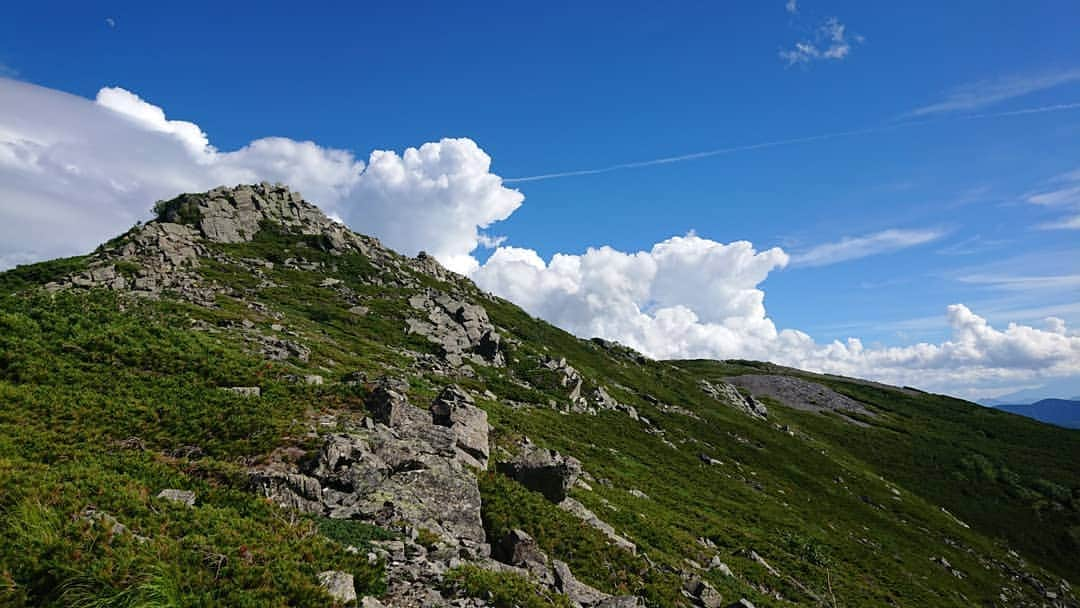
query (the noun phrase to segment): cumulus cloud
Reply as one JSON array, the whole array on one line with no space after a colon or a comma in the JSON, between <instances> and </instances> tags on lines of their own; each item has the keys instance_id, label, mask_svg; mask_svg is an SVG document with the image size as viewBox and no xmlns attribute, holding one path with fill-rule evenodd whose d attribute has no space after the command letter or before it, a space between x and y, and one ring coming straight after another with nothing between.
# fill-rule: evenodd
<instances>
[{"instance_id":1,"label":"cumulus cloud","mask_svg":"<svg viewBox=\"0 0 1080 608\"><path fill-rule=\"evenodd\" d=\"M19 262L84 252L146 216L153 201L187 191L201 191L218 185L267 181L287 183L353 228L382 238L388 245L411 255L425 248L453 270L468 272L478 266L471 254L479 245L496 243L499 238L480 231L509 216L524 200L520 192L503 187L501 179L490 172L491 158L469 139L445 139L397 152L374 151L365 164L350 152L279 137L261 138L235 151L218 151L198 124L168 117L163 109L122 88L103 87L94 101L22 82L0 79L0 268Z\"/></svg>"},{"instance_id":2,"label":"cumulus cloud","mask_svg":"<svg viewBox=\"0 0 1080 608\"><path fill-rule=\"evenodd\" d=\"M268 180L289 183L336 218L410 255L424 248L454 270L471 274L478 284L575 333L618 340L657 358L709 357L765 359L813 370L846 374L958 393L1080 373L1080 337L1059 318L1048 319L1044 329L1014 324L1000 330L959 303L946 310L952 337L940 343L888 348L867 347L856 338L821 345L801 330L779 329L767 314L762 284L771 273L788 265L830 263L927 242L940 236L934 231L887 231L816 247L791 257L779 248L758 250L749 242L720 243L692 234L671 238L633 254L602 246L578 255L559 254L546 261L533 250L506 246L489 228L514 213L525 197L491 172L491 158L469 139L444 139L399 152L373 151L364 161L345 151L279 137L260 138L234 151L220 151L197 124L170 117L160 108L124 89L106 88L93 101L25 83L0 79L0 268L40 259L84 252L148 215L150 202L186 191L199 191L218 185ZM483 266L472 256L477 247L496 248Z\"/></svg>"},{"instance_id":3,"label":"cumulus cloud","mask_svg":"<svg viewBox=\"0 0 1080 608\"><path fill-rule=\"evenodd\" d=\"M944 235L944 231L933 229L910 230L898 229L891 229L867 235L855 237L845 237L836 242L818 245L806 251L793 256L792 261L794 265L811 266L822 266L884 253L891 252L937 240Z\"/></svg>"},{"instance_id":4,"label":"cumulus cloud","mask_svg":"<svg viewBox=\"0 0 1080 608\"><path fill-rule=\"evenodd\" d=\"M1058 318L1048 318L1045 330L1012 323L1002 331L960 303L948 307L945 318L952 336L939 344L922 343L900 347L867 347L857 338L823 344L795 329L778 329L766 312L761 284L773 270L783 268L790 258L778 248L757 252L749 242L722 244L692 234L655 244L650 250L628 253L605 247L591 249L580 255L555 254L547 263L534 250L500 247L472 277L480 286L509 298L533 314L583 336L597 336L615 340L656 358L746 358L768 360L809 370L869 378L968 395L1025 380L1080 374L1080 335Z\"/></svg>"},{"instance_id":5,"label":"cumulus cloud","mask_svg":"<svg viewBox=\"0 0 1080 608\"><path fill-rule=\"evenodd\" d=\"M813 40L805 40L796 42L792 48L779 51L779 56L790 66L809 63L818 60L842 60L850 54L853 44L859 44L863 42L863 37L857 34L849 36L845 25L833 16L822 22L814 31ZM789 10L790 14L797 12L797 7L795 11Z\"/></svg>"}]
</instances>

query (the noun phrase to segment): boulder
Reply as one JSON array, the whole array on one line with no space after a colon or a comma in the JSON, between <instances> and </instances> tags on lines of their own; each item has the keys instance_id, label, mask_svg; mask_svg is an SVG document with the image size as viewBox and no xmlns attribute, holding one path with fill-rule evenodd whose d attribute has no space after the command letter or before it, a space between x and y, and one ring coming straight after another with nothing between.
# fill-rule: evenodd
<instances>
[{"instance_id":1,"label":"boulder","mask_svg":"<svg viewBox=\"0 0 1080 608\"><path fill-rule=\"evenodd\" d=\"M236 387L223 387L223 390L230 392L243 397L261 397L261 391L260 387L244 387L238 386Z\"/></svg>"},{"instance_id":2,"label":"boulder","mask_svg":"<svg viewBox=\"0 0 1080 608\"><path fill-rule=\"evenodd\" d=\"M408 387L408 383L402 379L383 376L379 379L366 401L366 405L369 411L378 422L391 427L400 426L412 407L407 401L406 394Z\"/></svg>"},{"instance_id":3,"label":"boulder","mask_svg":"<svg viewBox=\"0 0 1080 608\"><path fill-rule=\"evenodd\" d=\"M696 603L704 608L722 608L723 602L722 596L712 585L696 576L686 579L683 588L688 594L695 599Z\"/></svg>"},{"instance_id":4,"label":"boulder","mask_svg":"<svg viewBox=\"0 0 1080 608\"><path fill-rule=\"evenodd\" d=\"M476 406L472 397L457 385L449 385L441 391L431 405L431 411L434 424L451 428L454 433L457 448L461 453L461 459L480 469L486 469L489 455L488 426L487 413Z\"/></svg>"},{"instance_id":5,"label":"boulder","mask_svg":"<svg viewBox=\"0 0 1080 608\"><path fill-rule=\"evenodd\" d=\"M547 563L547 557L533 538L521 529L513 529L504 536L494 548L493 557L509 565L521 567L527 567L531 564L539 564L546 567Z\"/></svg>"},{"instance_id":6,"label":"boulder","mask_svg":"<svg viewBox=\"0 0 1080 608\"><path fill-rule=\"evenodd\" d=\"M194 506L196 499L196 495L193 491L174 489L163 489L157 494L157 498L179 503L183 504L189 507Z\"/></svg>"},{"instance_id":7,"label":"boulder","mask_svg":"<svg viewBox=\"0 0 1080 608\"><path fill-rule=\"evenodd\" d=\"M582 472L581 464L576 458L564 456L556 451L543 448L530 443L525 443L513 460L498 463L497 470L520 483L529 489L541 493L550 501L558 503L565 499L569 490Z\"/></svg>"},{"instance_id":8,"label":"boulder","mask_svg":"<svg viewBox=\"0 0 1080 608\"><path fill-rule=\"evenodd\" d=\"M320 586L337 602L341 604L345 604L357 601L357 596L355 588L353 575L344 572L336 571L325 571L318 574Z\"/></svg>"},{"instance_id":9,"label":"boulder","mask_svg":"<svg viewBox=\"0 0 1080 608\"><path fill-rule=\"evenodd\" d=\"M566 563L558 560L553 560L553 571L556 590L567 596L570 600L587 608L598 605L605 600L609 600L610 596L588 585L577 580Z\"/></svg>"}]
</instances>

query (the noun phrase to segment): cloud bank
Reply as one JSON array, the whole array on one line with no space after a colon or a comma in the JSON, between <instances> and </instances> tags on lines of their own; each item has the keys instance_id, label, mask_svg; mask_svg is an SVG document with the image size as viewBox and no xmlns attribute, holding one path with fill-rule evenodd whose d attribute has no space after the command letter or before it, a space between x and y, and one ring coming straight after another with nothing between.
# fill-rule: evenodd
<instances>
[{"instance_id":1,"label":"cloud bank","mask_svg":"<svg viewBox=\"0 0 1080 608\"><path fill-rule=\"evenodd\" d=\"M478 284L583 337L599 336L623 342L657 358L711 357L764 359L812 370L859 376L961 394L977 394L1046 377L1080 375L1080 335L1059 319L1048 318L1043 328L1012 324L1001 330L959 303L945 311L952 337L941 343L886 348L866 347L856 338L821 345L797 329L781 329L768 317L762 285L770 274L787 266L830 264L927 242L942 236L934 231L893 230L822 245L792 256L777 248L758 250L749 242L720 243L692 234L670 238L644 251L629 253L606 247L593 248L580 255L559 254L546 261L531 249L504 246L487 229L512 215L525 198L491 171L491 158L470 139L444 139L400 152L374 151L363 161L350 152L279 137L260 138L234 151L220 151L197 124L169 117L166 112L122 88L103 88L93 101L25 83L0 79L0 268L42 259L85 252L147 216L152 201L221 185L276 180L290 184L335 217L407 254L426 250L454 270L471 275ZM478 247L496 248L482 266L473 255Z\"/></svg>"},{"instance_id":2,"label":"cloud bank","mask_svg":"<svg viewBox=\"0 0 1080 608\"><path fill-rule=\"evenodd\" d=\"M94 101L21 82L0 79L0 201L0 261L22 261L82 253L146 216L153 201L187 191L202 191L218 185L267 181L287 183L343 221L378 235L391 247L412 255L424 248L454 270L468 273L478 266L471 253L490 239L481 232L493 223L507 218L525 199L521 193L504 187L500 178L490 172L490 157L469 139L446 139L398 152L372 151L366 163L349 152L279 137L261 138L231 153L217 150L197 124L168 118L162 109L121 88L103 88Z\"/></svg>"},{"instance_id":3,"label":"cloud bank","mask_svg":"<svg viewBox=\"0 0 1080 608\"><path fill-rule=\"evenodd\" d=\"M1044 329L1014 324L998 330L961 303L948 306L945 318L952 336L940 344L921 343L909 346L869 348L856 338L821 345L801 330L778 329L766 313L761 285L771 271L785 267L791 258L778 248L757 252L749 242L722 244L693 235L668 239L647 251L626 254L607 247L590 249L581 255L556 254L546 263L532 250L500 247L473 277L478 284L510 299L534 314L582 336L599 336L621 342L657 358L743 358L767 360L804 369L880 380L889 383L971 395L990 386L1005 386L1038 378L1080 374L1080 334L1055 317L1046 318Z\"/></svg>"}]
</instances>

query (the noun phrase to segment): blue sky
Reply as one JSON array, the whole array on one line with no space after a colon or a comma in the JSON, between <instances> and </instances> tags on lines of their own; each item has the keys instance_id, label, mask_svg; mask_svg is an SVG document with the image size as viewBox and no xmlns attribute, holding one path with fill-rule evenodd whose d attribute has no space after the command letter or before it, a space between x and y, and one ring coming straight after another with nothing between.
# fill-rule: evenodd
<instances>
[{"instance_id":1,"label":"blue sky","mask_svg":"<svg viewBox=\"0 0 1080 608\"><path fill-rule=\"evenodd\" d=\"M93 100L101 87L118 86L165 110L169 118L197 123L218 150L236 150L261 137L279 136L352 152L362 160L374 149L399 150L448 137L470 138L492 158L491 171L525 196L524 205L487 230L510 246L532 249L545 261L557 253L580 254L600 244L633 253L689 232L720 243L749 240L758 251L780 246L792 259L762 282L769 317L781 328L797 328L821 343L858 336L866 345L902 346L950 339L945 306L961 302L998 328L1012 322L1040 327L1048 315L1080 327L1080 229L1045 229L1080 216L1080 172L1080 128L1080 83L1080 7L1071 2L998 3L775 2L492 3L324 6L290 3L235 4L190 2L166 8L148 3L16 4L0 25L0 75ZM596 174L517 182L513 178L590 169L712 150L841 133L845 135ZM1002 381L995 391L1047 382L1080 393L1076 373L1057 377ZM837 242L864 255L844 261L805 255ZM1059 192L1057 204L1031 202L1033 197ZM480 248L472 254L482 263L492 251ZM1059 110L1017 114L1012 111L1055 107Z\"/></svg>"}]
</instances>

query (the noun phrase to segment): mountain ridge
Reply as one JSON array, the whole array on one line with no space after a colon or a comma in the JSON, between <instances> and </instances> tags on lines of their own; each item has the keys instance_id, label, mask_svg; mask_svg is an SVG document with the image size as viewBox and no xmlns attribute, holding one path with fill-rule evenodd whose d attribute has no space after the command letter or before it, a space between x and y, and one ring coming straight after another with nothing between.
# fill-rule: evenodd
<instances>
[{"instance_id":1,"label":"mountain ridge","mask_svg":"<svg viewBox=\"0 0 1080 608\"><path fill-rule=\"evenodd\" d=\"M1039 420L1051 424L1068 428L1080 428L1080 400L1057 399L1051 398L1041 400L1028 404L1007 404L992 406L997 409Z\"/></svg>"},{"instance_id":2,"label":"mountain ridge","mask_svg":"<svg viewBox=\"0 0 1080 608\"><path fill-rule=\"evenodd\" d=\"M994 603L1073 606L1080 532L1080 480L1073 464L1080 453L1080 435L939 395L749 361L654 361L614 342L578 339L479 289L424 254L409 259L349 230L283 186L260 184L183 195L155 205L156 217L84 256L0 273L0 395L6 403L0 423L0 515L18 542L0 553L0 599L16 605L61 605L79 598L150 597L149 587L166 587L177 605L227 603L500 606L695 606L823 604L881 605ZM157 497L187 495L165 490L192 491L191 506Z\"/></svg>"}]
</instances>

